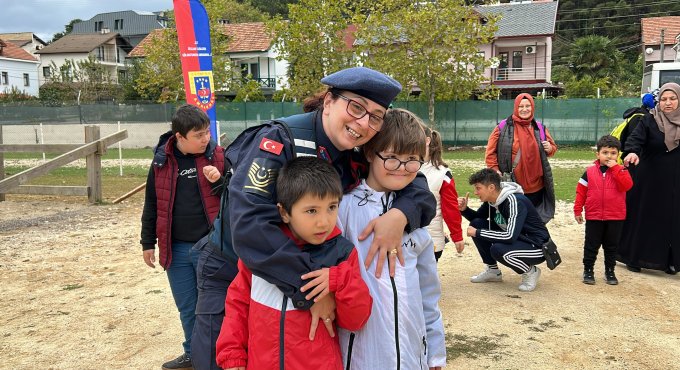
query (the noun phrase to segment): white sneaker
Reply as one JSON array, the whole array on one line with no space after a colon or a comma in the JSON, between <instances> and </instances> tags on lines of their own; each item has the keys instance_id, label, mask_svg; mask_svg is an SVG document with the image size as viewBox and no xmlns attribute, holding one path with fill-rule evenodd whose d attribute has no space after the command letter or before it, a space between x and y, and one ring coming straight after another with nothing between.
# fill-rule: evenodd
<instances>
[{"instance_id":1,"label":"white sneaker","mask_svg":"<svg viewBox=\"0 0 680 370\"><path fill-rule=\"evenodd\" d=\"M502 272L498 269L492 269L487 266L486 270L485 270L477 275L471 277L470 281L474 283L497 282L502 282Z\"/></svg>"},{"instance_id":2,"label":"white sneaker","mask_svg":"<svg viewBox=\"0 0 680 370\"><path fill-rule=\"evenodd\" d=\"M533 266L529 272L522 274L522 282L519 286L520 291L528 292L533 291L536 287L538 281L541 274L541 270L537 267Z\"/></svg>"}]
</instances>

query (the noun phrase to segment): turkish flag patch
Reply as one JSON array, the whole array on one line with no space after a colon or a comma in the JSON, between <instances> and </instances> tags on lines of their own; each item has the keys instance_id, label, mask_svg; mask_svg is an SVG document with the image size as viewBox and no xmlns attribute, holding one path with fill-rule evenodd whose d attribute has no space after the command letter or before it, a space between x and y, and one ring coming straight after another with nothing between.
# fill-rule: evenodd
<instances>
[{"instance_id":1,"label":"turkish flag patch","mask_svg":"<svg viewBox=\"0 0 680 370\"><path fill-rule=\"evenodd\" d=\"M281 155L280 154L283 148L283 144L280 143L274 140L264 137L261 142L259 148L264 151L272 153L277 155Z\"/></svg>"}]
</instances>

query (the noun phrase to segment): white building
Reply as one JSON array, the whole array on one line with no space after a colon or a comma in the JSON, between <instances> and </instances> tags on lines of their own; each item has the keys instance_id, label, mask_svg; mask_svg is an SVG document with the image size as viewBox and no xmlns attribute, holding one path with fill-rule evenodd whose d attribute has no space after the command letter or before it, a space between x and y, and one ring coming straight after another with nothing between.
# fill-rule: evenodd
<instances>
[{"instance_id":1,"label":"white building","mask_svg":"<svg viewBox=\"0 0 680 370\"><path fill-rule=\"evenodd\" d=\"M39 89L38 70L39 61L29 53L13 43L0 39L0 93L7 93L13 90L20 91L27 95L38 96Z\"/></svg>"}]
</instances>

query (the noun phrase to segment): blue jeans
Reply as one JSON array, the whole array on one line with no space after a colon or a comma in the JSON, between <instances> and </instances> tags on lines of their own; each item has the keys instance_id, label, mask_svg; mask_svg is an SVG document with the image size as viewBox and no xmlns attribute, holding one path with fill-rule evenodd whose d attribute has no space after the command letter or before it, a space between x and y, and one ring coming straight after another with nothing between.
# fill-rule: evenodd
<instances>
[{"instance_id":1,"label":"blue jeans","mask_svg":"<svg viewBox=\"0 0 680 370\"><path fill-rule=\"evenodd\" d=\"M185 353L191 354L191 337L195 321L195 312L197 300L197 288L196 271L198 256L198 252L192 249L194 243L178 241L172 241L172 258L171 263L167 270L167 275L174 300L180 315L180 319L184 334L184 339L183 346Z\"/></svg>"}]
</instances>

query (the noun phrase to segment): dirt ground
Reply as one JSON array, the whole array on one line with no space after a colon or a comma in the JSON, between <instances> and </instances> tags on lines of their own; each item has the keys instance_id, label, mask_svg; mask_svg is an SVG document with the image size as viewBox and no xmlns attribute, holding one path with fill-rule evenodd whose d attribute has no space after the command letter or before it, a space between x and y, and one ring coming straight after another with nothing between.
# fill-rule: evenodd
<instances>
[{"instance_id":1,"label":"dirt ground","mask_svg":"<svg viewBox=\"0 0 680 370\"><path fill-rule=\"evenodd\" d=\"M69 200L8 195L8 201L0 203L0 358L0 369L159 369L161 363L180 354L182 337L178 317L164 272L160 268L150 269L142 261L139 235L142 195L138 194L121 204L92 206L79 198ZM633 274L620 265L617 271L621 285L609 286L604 283L602 261L598 260L596 286L586 286L581 281L583 227L572 220L571 205L562 203L549 227L565 262L553 272L544 267L537 291L525 293L518 291L519 277L505 267L503 283L471 284L468 279L483 267L469 238L465 251L459 256L452 247L446 250L439 264L443 292L441 306L447 331L449 359L447 369L557 369L677 369L680 348L680 277L653 271Z\"/></svg>"}]
</instances>

